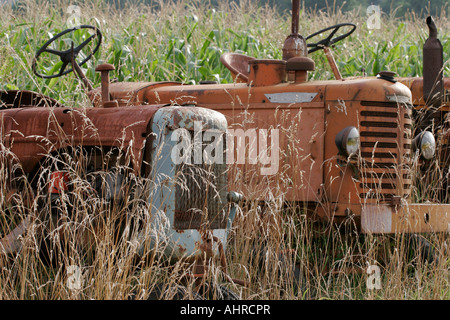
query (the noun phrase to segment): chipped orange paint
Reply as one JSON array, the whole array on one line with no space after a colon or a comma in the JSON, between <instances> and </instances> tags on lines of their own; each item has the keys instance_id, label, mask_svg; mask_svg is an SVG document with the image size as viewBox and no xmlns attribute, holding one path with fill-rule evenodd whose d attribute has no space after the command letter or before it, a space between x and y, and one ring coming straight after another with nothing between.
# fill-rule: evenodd
<instances>
[{"instance_id":1,"label":"chipped orange paint","mask_svg":"<svg viewBox=\"0 0 450 320\"><path fill-rule=\"evenodd\" d=\"M159 107L169 105L200 107L219 111L225 115L230 129L275 129L281 131L279 149L282 153L277 174L264 176L258 174L258 165L246 163L235 166L240 172L240 179L234 179L230 169L230 188L252 198L251 191L263 198L281 197L285 200L308 204L319 203L318 214L328 221L336 219L341 221L350 217L361 220L363 232L409 232L448 231L450 206L419 205L410 203L412 181L408 167L411 156L412 126L412 107L423 104L419 97L423 86L418 79L401 79L397 82L374 78L344 79L325 81L307 81L307 70L302 70L301 66L314 66L307 58L307 47L289 47L293 39L301 39L296 32L288 38L284 60L263 60L229 53L221 59L236 79L236 83L188 85L172 82L107 83L105 75L102 86L87 93L95 107L77 111L67 108L31 108L2 110L2 117L6 130L2 134L23 164L26 171L30 171L38 165L42 151L48 152L74 144L112 146L122 142L131 148L136 168L142 161L142 151L149 121ZM356 158L347 159L338 153L334 137L347 126L356 126L361 134L360 152ZM305 64L299 65L290 59L303 58ZM400 224L400 217L405 217L410 223ZM87 118L94 126L85 125ZM424 219L425 224L412 222ZM293 20L293 30L299 27ZM379 207L385 211L379 212L374 209ZM124 128L123 132L117 132L117 128ZM267 195L267 188L274 193ZM299 1L294 2L296 10ZM288 70L287 65L295 67Z\"/></svg>"},{"instance_id":2,"label":"chipped orange paint","mask_svg":"<svg viewBox=\"0 0 450 320\"><path fill-rule=\"evenodd\" d=\"M143 144L145 143L147 126L152 116L160 106L155 105L143 108L138 106L127 108L90 108L84 109L60 107L54 108L31 107L22 109L8 109L2 111L3 125L7 128L5 133L12 152L16 155L26 173L35 171L44 155L63 148L78 146L85 146L122 147L126 150L130 148L133 166L136 170L140 170L143 155L142 154ZM116 128L123 128L121 131Z\"/></svg>"}]
</instances>

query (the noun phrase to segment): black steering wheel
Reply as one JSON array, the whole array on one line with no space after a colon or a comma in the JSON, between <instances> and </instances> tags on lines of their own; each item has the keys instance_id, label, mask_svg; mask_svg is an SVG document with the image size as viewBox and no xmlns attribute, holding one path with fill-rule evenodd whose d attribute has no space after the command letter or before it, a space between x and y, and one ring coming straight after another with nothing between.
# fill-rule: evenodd
<instances>
[{"instance_id":1,"label":"black steering wheel","mask_svg":"<svg viewBox=\"0 0 450 320\"><path fill-rule=\"evenodd\" d=\"M324 47L328 47L345 38L352 34L356 30L356 25L351 23L343 23L328 27L317 32L307 36L305 40L308 40L329 30L332 30L328 36L328 37L317 42L313 43L307 43L307 47L310 48L307 53L311 53L324 48ZM353 28L350 31L344 34L334 37L334 36L339 29L343 27L347 27L348 26Z\"/></svg>"},{"instance_id":2,"label":"black steering wheel","mask_svg":"<svg viewBox=\"0 0 450 320\"><path fill-rule=\"evenodd\" d=\"M102 35L99 29L95 27L88 25L79 26L64 30L56 35L44 44L37 52L32 64L32 69L34 73L38 76L42 78L54 78L62 76L69 73L73 71L73 68L65 70L68 65L72 63L72 56L74 60L83 48L96 38L98 38L98 42L93 51L88 55L79 63L75 62L80 66L81 66L87 62L98 50L101 44L102 39ZM82 43L75 47L72 41L72 48L64 51L60 51L48 48L51 43L52 43L64 35L79 29L92 29L96 32L88 38ZM36 70L37 62L42 53L46 53L45 52L59 56L62 62L62 66L59 70L59 73L52 75L45 75L39 74Z\"/></svg>"}]
</instances>

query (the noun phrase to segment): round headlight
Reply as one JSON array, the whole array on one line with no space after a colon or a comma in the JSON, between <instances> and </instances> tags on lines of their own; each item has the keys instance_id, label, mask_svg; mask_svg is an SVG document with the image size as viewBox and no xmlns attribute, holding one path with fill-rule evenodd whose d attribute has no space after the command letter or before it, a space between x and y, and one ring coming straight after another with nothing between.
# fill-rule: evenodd
<instances>
[{"instance_id":1,"label":"round headlight","mask_svg":"<svg viewBox=\"0 0 450 320\"><path fill-rule=\"evenodd\" d=\"M434 136L431 132L427 131L424 131L416 136L413 141L413 149L414 151L419 150L420 154L424 159L429 160L433 158L435 154L436 148L436 144Z\"/></svg>"},{"instance_id":2,"label":"round headlight","mask_svg":"<svg viewBox=\"0 0 450 320\"><path fill-rule=\"evenodd\" d=\"M342 130L336 135L335 142L340 154L344 156L349 156L358 152L360 145L360 136L359 132L357 128L353 126L349 126Z\"/></svg>"}]
</instances>

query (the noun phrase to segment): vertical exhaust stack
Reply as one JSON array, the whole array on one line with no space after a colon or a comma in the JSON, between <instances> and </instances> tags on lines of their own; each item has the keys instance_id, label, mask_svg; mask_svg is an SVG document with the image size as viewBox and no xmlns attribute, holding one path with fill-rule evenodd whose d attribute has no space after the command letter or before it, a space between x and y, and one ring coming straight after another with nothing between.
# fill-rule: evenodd
<instances>
[{"instance_id":1,"label":"vertical exhaust stack","mask_svg":"<svg viewBox=\"0 0 450 320\"><path fill-rule=\"evenodd\" d=\"M308 51L305 39L300 35L298 34L299 22L299 6L300 8L299 0L293 0L292 5L292 22L291 33L286 39L284 43L283 50L283 60L287 61L291 58L296 57L306 57L308 52Z\"/></svg>"},{"instance_id":2,"label":"vertical exhaust stack","mask_svg":"<svg viewBox=\"0 0 450 320\"><path fill-rule=\"evenodd\" d=\"M429 37L426 41L423 47L423 98L428 106L439 107L442 102L444 89L443 76L443 48L441 43L437 37L437 29L433 19L430 15L426 20L427 25L429 29Z\"/></svg>"},{"instance_id":3,"label":"vertical exhaust stack","mask_svg":"<svg viewBox=\"0 0 450 320\"><path fill-rule=\"evenodd\" d=\"M293 0L292 5L292 21L291 34L286 39L283 46L283 60L286 61L286 72L288 81L298 83L308 81L307 71L313 71L315 68L315 64L313 60L307 57L308 51L306 40L298 33L299 25L299 0Z\"/></svg>"}]
</instances>

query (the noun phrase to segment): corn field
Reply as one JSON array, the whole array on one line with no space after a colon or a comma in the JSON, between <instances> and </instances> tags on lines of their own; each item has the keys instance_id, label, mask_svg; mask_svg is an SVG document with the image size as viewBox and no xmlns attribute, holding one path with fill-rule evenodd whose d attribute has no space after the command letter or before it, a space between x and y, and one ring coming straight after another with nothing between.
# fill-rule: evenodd
<instances>
[{"instance_id":1,"label":"corn field","mask_svg":"<svg viewBox=\"0 0 450 320\"><path fill-rule=\"evenodd\" d=\"M114 81L176 81L188 84L196 84L203 80L232 83L231 73L220 63L220 55L226 52L239 52L256 58L281 59L283 42L290 31L291 12L281 13L274 8L257 6L256 1L246 0L238 3L223 1L215 8L196 1L158 1L158 10L148 6L131 4L120 10L99 1L79 3L76 17L68 8L73 4L68 1L38 1L24 0L14 8L0 5L0 90L32 90L54 98L66 106L83 107L89 102L79 79L72 73L56 79L37 79L31 68L36 50L53 36L75 23L98 27L103 35L103 42L95 56L82 67L87 77L98 87L101 76L93 70L99 63L111 63L116 69L110 74ZM226 250L228 271L233 278L244 279L248 286L225 282L218 263L211 266L207 275L211 283L222 283L220 292L211 291L208 298L219 299L222 292L233 292L239 299L258 300L335 299L340 300L391 299L450 299L449 254L448 239L442 234L377 236L344 233L342 229L329 226L316 227L297 204L285 204L280 196L260 207L257 202L248 203L238 212ZM127 184L123 185L126 202L121 204L107 204L98 196L89 196L88 177L83 174L85 155L62 155L63 163L52 163L71 172L74 192L67 195L67 202L56 209L42 206L45 186L40 186L30 199L26 193L7 199L6 182L15 168L8 163L9 151L2 146L0 225L1 236L31 214L38 222L25 238L23 250L12 256L0 255L0 299L10 300L123 299L146 299L151 292L158 292L158 299L171 299L183 292L182 297L192 299L197 297L191 283L178 284L178 280L184 269L182 262L172 262L161 252L165 249L160 247L137 258L136 229L148 220L148 209L143 201L155 187L155 182L146 178L130 176ZM402 18L394 18L392 13L383 13L380 29L367 29L365 9L342 13L338 5L326 12L301 10L299 31L305 37L325 27L344 22L351 22L357 25L356 31L332 49L343 77L372 76L383 70L395 71L401 77L422 76L422 47L428 35L425 22L411 14ZM38 252L39 234L49 223L50 210L60 210L67 226L67 236L72 242L61 242L57 233L50 233L44 245L49 248L46 253ZM444 77L450 77L450 21L443 10L443 15L435 18L444 51ZM333 80L333 74L323 53L317 52L310 55L316 64L315 71L308 73L311 80ZM377 289L369 288L368 265L379 266L381 280ZM79 247L77 238L90 237L91 247ZM114 154L118 167L126 170L127 162ZM74 286L67 286L74 278L82 280ZM279 185L288 184L287 180L280 176ZM152 247L154 239L148 239L147 246ZM434 258L423 260L431 251ZM85 35L81 31L77 36L83 41ZM44 71L52 73L58 65ZM269 193L278 194L276 190L264 190ZM26 180L15 183L27 186ZM67 266L80 266L73 270Z\"/></svg>"}]
</instances>

